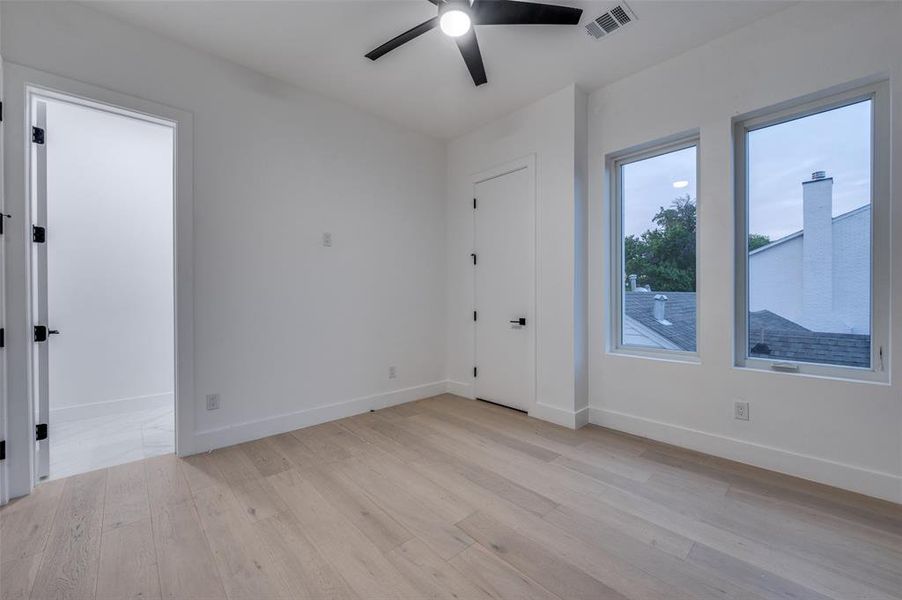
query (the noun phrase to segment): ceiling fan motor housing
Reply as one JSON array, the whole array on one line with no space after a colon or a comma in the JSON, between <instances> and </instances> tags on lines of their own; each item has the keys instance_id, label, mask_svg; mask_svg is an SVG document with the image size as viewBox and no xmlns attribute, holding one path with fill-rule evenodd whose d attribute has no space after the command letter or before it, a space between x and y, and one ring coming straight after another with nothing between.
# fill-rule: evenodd
<instances>
[{"instance_id":1,"label":"ceiling fan motor housing","mask_svg":"<svg viewBox=\"0 0 902 600\"><path fill-rule=\"evenodd\" d=\"M439 16L443 15L446 12L452 10L459 10L464 12L471 16L471 3L467 0L444 0L438 3L438 12Z\"/></svg>"}]
</instances>

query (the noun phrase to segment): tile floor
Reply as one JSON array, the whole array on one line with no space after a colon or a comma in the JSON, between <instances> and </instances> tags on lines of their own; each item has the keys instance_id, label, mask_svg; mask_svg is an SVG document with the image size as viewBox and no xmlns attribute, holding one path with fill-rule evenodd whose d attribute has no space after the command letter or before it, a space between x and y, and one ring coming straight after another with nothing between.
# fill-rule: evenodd
<instances>
[{"instance_id":1,"label":"tile floor","mask_svg":"<svg viewBox=\"0 0 902 600\"><path fill-rule=\"evenodd\" d=\"M174 413L172 405L78 420L55 423L51 420L50 431L50 479L56 479L159 455L174 452Z\"/></svg>"}]
</instances>

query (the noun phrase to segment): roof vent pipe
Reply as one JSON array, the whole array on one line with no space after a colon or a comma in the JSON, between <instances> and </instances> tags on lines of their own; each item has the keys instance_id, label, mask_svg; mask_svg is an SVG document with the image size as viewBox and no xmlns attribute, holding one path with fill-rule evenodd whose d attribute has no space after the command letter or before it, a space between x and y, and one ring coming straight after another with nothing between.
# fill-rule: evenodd
<instances>
[{"instance_id":1,"label":"roof vent pipe","mask_svg":"<svg viewBox=\"0 0 902 600\"><path fill-rule=\"evenodd\" d=\"M669 324L666 319L666 304L668 300L667 296L663 294L657 294L654 296L653 315L656 320L664 324Z\"/></svg>"},{"instance_id":2,"label":"roof vent pipe","mask_svg":"<svg viewBox=\"0 0 902 600\"><path fill-rule=\"evenodd\" d=\"M637 289L637 276L636 274L632 274L630 275L629 276L629 290L635 292Z\"/></svg>"}]
</instances>

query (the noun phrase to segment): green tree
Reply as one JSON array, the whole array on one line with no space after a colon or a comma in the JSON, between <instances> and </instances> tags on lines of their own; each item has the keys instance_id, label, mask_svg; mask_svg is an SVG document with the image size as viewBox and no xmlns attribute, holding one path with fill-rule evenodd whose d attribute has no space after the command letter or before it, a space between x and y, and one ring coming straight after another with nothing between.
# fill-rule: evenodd
<instances>
[{"instance_id":1,"label":"green tree","mask_svg":"<svg viewBox=\"0 0 902 600\"><path fill-rule=\"evenodd\" d=\"M656 227L638 235L627 236L624 241L626 276L637 274L639 285L648 285L654 291L695 291L696 279L696 204L689 195L674 200L669 208L662 207L652 219Z\"/></svg>"},{"instance_id":2,"label":"green tree","mask_svg":"<svg viewBox=\"0 0 902 600\"><path fill-rule=\"evenodd\" d=\"M766 235L760 234L749 234L748 239L748 251L751 252L766 245L767 245L771 242L770 238Z\"/></svg>"}]
</instances>

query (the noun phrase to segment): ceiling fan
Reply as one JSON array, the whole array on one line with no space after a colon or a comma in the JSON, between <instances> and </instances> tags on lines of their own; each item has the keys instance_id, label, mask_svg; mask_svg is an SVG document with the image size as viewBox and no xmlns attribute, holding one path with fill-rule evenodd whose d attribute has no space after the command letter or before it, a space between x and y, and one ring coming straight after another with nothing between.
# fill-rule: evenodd
<instances>
[{"instance_id":1,"label":"ceiling fan","mask_svg":"<svg viewBox=\"0 0 902 600\"><path fill-rule=\"evenodd\" d=\"M447 35L455 39L476 87L488 82L475 31L473 25L518 25L523 24L578 25L583 9L555 5L511 0L426 0L437 6L438 15L408 30L364 55L373 61L393 50L438 26Z\"/></svg>"}]
</instances>

